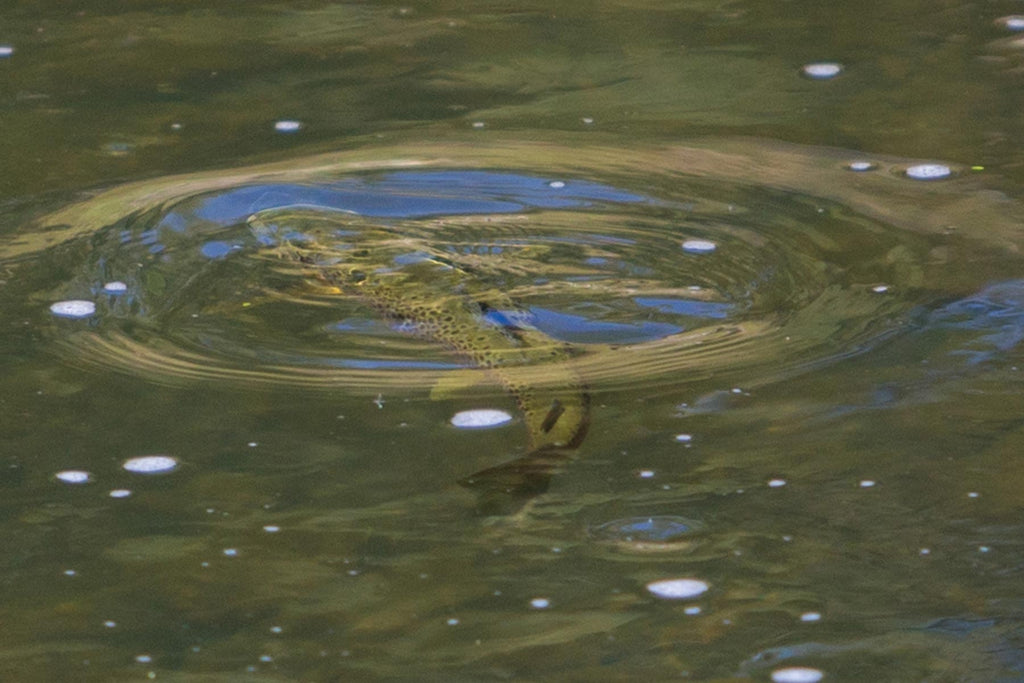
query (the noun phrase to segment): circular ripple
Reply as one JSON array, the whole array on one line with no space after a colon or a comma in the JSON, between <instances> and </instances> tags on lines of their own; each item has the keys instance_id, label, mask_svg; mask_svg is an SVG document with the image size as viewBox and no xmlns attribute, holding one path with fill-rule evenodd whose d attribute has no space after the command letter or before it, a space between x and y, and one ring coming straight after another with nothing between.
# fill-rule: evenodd
<instances>
[{"instance_id":1,"label":"circular ripple","mask_svg":"<svg viewBox=\"0 0 1024 683\"><path fill-rule=\"evenodd\" d=\"M681 550L689 548L693 542L695 535L701 532L704 526L698 522L675 516L648 516L620 519L605 523L590 530L590 536L597 541L624 551L642 553Z\"/></svg>"},{"instance_id":2,"label":"circular ripple","mask_svg":"<svg viewBox=\"0 0 1024 683\"><path fill-rule=\"evenodd\" d=\"M615 156L579 154L575 174L557 168L557 175L474 169L472 165L501 165L483 151L446 148L447 161L389 160L354 164L312 159L277 167L163 180L117 189L53 215L43 224L64 226L68 254L85 241L74 280L54 287L50 298L98 296L93 324L79 330L59 330L54 342L70 362L113 368L165 383L198 380L281 383L365 393L430 388L442 383L473 385L489 377L456 349L448 348L359 288L359 273L409 279L426 300L467 299L479 313L473 324L515 336L532 329L572 347L567 363L595 391L642 387L736 374L748 383L830 361L861 350L893 328L915 303L930 242L910 231L895 229L885 218L905 228L908 197L928 186L891 174L850 174L834 155L768 149L791 167L783 189L757 183L765 173L724 163L720 179L709 170L722 151L691 149L653 160L634 150L632 163ZM565 376L530 360L502 368L509 381L543 386ZM849 203L819 196L840 183L850 184ZM932 218L918 208L912 217L927 231ZM774 177L786 179L786 167L774 160ZM881 281L891 287L886 297L871 291ZM104 283L121 283L116 296L104 292ZM885 210L886 192L895 199L891 217ZM514 165L531 165L528 151Z\"/></svg>"}]
</instances>

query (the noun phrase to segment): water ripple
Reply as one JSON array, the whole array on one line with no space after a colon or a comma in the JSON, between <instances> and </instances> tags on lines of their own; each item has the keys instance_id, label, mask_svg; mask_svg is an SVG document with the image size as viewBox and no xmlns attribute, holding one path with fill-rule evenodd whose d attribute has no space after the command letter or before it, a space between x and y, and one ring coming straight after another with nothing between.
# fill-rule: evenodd
<instances>
[{"instance_id":1,"label":"water ripple","mask_svg":"<svg viewBox=\"0 0 1024 683\"><path fill-rule=\"evenodd\" d=\"M114 369L158 381L270 382L376 394L387 389L429 389L453 371L481 374L462 357L381 316L359 293L309 283L308 273L278 257L280 243L310 238L295 226L281 226L278 235L253 234L248 217L295 206L315 216L313 231L328 246L320 258L342 263L356 256L366 230L383 229L391 236L386 261L374 265L399 272L429 261L457 269L515 302L514 310L487 309L480 325L525 325L575 347L570 363L594 391L655 386L703 377L739 375L747 383L828 362L868 348L902 323L906 312L928 297L925 277L939 225L958 214L956 201L989 215L1000 212L950 182L944 218L926 208L936 195L938 183L917 183L893 171L911 162L876 159L877 171L852 174L834 152L745 141L646 153L600 149L577 154L571 171L552 161L555 147L479 150L448 147L443 157L390 158L383 149L372 159L347 161L325 156L263 167L150 181L111 190L44 218L36 234L0 246L5 257L52 254L73 262L70 276L30 295L35 298L93 300L98 311L87 321L55 327L53 345L68 363ZM528 363L510 370L520 381L543 386L549 377L543 366ZM685 249L693 240L716 245L714 249ZM111 280L124 285L114 296L102 288ZM990 235L1001 239L1003 218Z\"/></svg>"}]
</instances>

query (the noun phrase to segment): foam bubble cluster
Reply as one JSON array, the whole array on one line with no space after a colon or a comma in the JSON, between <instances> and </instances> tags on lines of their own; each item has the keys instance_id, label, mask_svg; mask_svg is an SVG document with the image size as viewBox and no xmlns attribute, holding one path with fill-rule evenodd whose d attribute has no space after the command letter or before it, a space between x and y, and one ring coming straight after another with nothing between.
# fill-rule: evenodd
<instances>
[{"instance_id":1,"label":"foam bubble cluster","mask_svg":"<svg viewBox=\"0 0 1024 683\"><path fill-rule=\"evenodd\" d=\"M132 458L125 461L122 466L127 471L140 474L160 474L172 471L177 468L178 464L177 460L171 456L161 455L151 455Z\"/></svg>"},{"instance_id":2,"label":"foam bubble cluster","mask_svg":"<svg viewBox=\"0 0 1024 683\"><path fill-rule=\"evenodd\" d=\"M451 424L456 427L466 429L476 429L493 427L508 423L512 420L512 416L507 412L495 409L477 409L458 412L451 419Z\"/></svg>"},{"instance_id":3,"label":"foam bubble cluster","mask_svg":"<svg viewBox=\"0 0 1024 683\"><path fill-rule=\"evenodd\" d=\"M787 667L774 670L771 675L771 680L775 683L815 683L821 681L824 676L823 672L817 669L806 667Z\"/></svg>"},{"instance_id":4,"label":"foam bubble cluster","mask_svg":"<svg viewBox=\"0 0 1024 683\"><path fill-rule=\"evenodd\" d=\"M952 175L952 171L950 167L942 164L921 164L908 167L905 172L908 177L919 180L931 180L947 178Z\"/></svg>"},{"instance_id":5,"label":"foam bubble cluster","mask_svg":"<svg viewBox=\"0 0 1024 683\"><path fill-rule=\"evenodd\" d=\"M686 253L703 254L714 252L717 248L717 246L713 241L698 239L690 239L692 240L687 240L682 243L682 248Z\"/></svg>"},{"instance_id":6,"label":"foam bubble cluster","mask_svg":"<svg viewBox=\"0 0 1024 683\"><path fill-rule=\"evenodd\" d=\"M819 63L812 63L802 66L802 74L809 78L821 80L832 78L840 74L843 70L843 65L832 62L821 62Z\"/></svg>"},{"instance_id":7,"label":"foam bubble cluster","mask_svg":"<svg viewBox=\"0 0 1024 683\"><path fill-rule=\"evenodd\" d=\"M710 588L706 582L696 579L686 578L660 580L648 583L646 587L649 592L658 597L665 599L688 599L696 597L704 593Z\"/></svg>"},{"instance_id":8,"label":"foam bubble cluster","mask_svg":"<svg viewBox=\"0 0 1024 683\"><path fill-rule=\"evenodd\" d=\"M1011 15L996 20L996 23L1006 29L1012 31L1020 31L1024 30L1024 16L1018 15Z\"/></svg>"},{"instance_id":9,"label":"foam bubble cluster","mask_svg":"<svg viewBox=\"0 0 1024 683\"><path fill-rule=\"evenodd\" d=\"M275 123L274 126L275 131L283 133L291 133L298 132L302 127L302 123L294 120L280 120Z\"/></svg>"},{"instance_id":10,"label":"foam bubble cluster","mask_svg":"<svg viewBox=\"0 0 1024 683\"><path fill-rule=\"evenodd\" d=\"M121 281L114 281L103 284L103 291L112 294L118 294L126 292L128 288L127 284Z\"/></svg>"},{"instance_id":11,"label":"foam bubble cluster","mask_svg":"<svg viewBox=\"0 0 1024 683\"><path fill-rule=\"evenodd\" d=\"M89 472L81 470L65 470L54 474L57 480L67 484L83 484L88 483L92 480L92 476Z\"/></svg>"},{"instance_id":12,"label":"foam bubble cluster","mask_svg":"<svg viewBox=\"0 0 1024 683\"><path fill-rule=\"evenodd\" d=\"M50 307L50 311L55 315L60 317L75 318L83 318L91 316L95 314L96 308L95 303L85 300L67 300L54 303Z\"/></svg>"}]
</instances>

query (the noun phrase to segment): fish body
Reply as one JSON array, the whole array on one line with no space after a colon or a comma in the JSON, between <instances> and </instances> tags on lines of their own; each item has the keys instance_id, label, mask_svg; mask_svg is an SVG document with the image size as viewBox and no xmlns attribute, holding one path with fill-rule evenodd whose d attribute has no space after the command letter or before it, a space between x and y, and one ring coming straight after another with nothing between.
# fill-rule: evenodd
<instances>
[{"instance_id":1,"label":"fish body","mask_svg":"<svg viewBox=\"0 0 1024 683\"><path fill-rule=\"evenodd\" d=\"M529 452L524 456L466 478L459 483L481 490L490 508L500 497L523 498L545 491L551 476L583 442L589 425L590 399L585 386L572 368L573 346L550 337L525 322L529 316L497 286L488 282L472 265L458 262L451 254L437 250L426 240L403 234L400 228L371 222L350 213L316 207L296 206L265 210L251 216L247 222L262 243L273 245L279 256L311 273L318 281L341 293L358 296L399 326L451 348L494 376L516 399L529 438Z\"/></svg>"}]
</instances>

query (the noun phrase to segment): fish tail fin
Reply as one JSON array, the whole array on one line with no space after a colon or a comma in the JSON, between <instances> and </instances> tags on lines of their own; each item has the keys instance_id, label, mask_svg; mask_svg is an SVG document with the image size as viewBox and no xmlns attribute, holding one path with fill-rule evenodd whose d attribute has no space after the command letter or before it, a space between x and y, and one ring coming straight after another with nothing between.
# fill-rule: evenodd
<instances>
[{"instance_id":1,"label":"fish tail fin","mask_svg":"<svg viewBox=\"0 0 1024 683\"><path fill-rule=\"evenodd\" d=\"M574 450L555 446L544 446L518 458L478 472L459 480L460 485L475 490L479 495L477 509L480 514L489 516L510 514L524 505L530 500L547 490L552 477L562 469L574 456Z\"/></svg>"}]
</instances>

